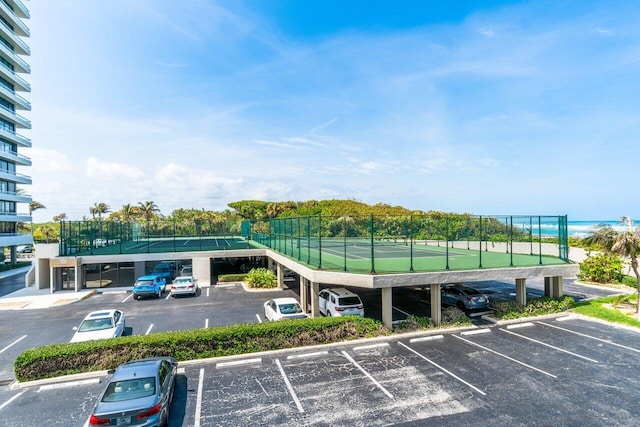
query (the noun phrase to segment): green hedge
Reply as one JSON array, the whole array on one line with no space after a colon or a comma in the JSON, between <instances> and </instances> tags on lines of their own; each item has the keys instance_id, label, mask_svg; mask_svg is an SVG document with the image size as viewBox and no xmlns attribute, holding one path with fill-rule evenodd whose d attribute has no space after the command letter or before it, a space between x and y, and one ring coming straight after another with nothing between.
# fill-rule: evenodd
<instances>
[{"instance_id":1,"label":"green hedge","mask_svg":"<svg viewBox=\"0 0 640 427\"><path fill-rule=\"evenodd\" d=\"M523 317L536 316L561 312L566 311L572 307L575 302L573 298L569 296L565 296L561 298L547 298L547 297L530 300L524 307L513 301L499 301L492 304L495 310L494 317L506 320L515 319Z\"/></svg>"},{"instance_id":2,"label":"green hedge","mask_svg":"<svg viewBox=\"0 0 640 427\"><path fill-rule=\"evenodd\" d=\"M218 282L232 282L245 281L247 277L247 273L239 273L237 274L227 274L219 275L218 278Z\"/></svg>"},{"instance_id":3,"label":"green hedge","mask_svg":"<svg viewBox=\"0 0 640 427\"><path fill-rule=\"evenodd\" d=\"M28 381L77 373L112 369L125 362L140 358L160 356L172 356L180 361L232 355L329 343L389 334L388 330L380 323L371 319L352 316L340 317L316 318L252 324L244 324L221 327L122 337L105 340L50 345L29 349L18 356L14 363L15 377L20 381Z\"/></svg>"}]
</instances>

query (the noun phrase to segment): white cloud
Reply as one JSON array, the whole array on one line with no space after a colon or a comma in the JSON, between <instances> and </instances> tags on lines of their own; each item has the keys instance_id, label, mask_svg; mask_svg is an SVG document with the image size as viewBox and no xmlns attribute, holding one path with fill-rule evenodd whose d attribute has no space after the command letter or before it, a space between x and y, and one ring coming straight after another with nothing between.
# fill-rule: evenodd
<instances>
[{"instance_id":1,"label":"white cloud","mask_svg":"<svg viewBox=\"0 0 640 427\"><path fill-rule=\"evenodd\" d=\"M95 178L106 179L115 178L129 180L135 180L144 177L144 173L138 168L123 163L105 162L93 157L89 157L86 161L85 175L89 178Z\"/></svg>"}]
</instances>

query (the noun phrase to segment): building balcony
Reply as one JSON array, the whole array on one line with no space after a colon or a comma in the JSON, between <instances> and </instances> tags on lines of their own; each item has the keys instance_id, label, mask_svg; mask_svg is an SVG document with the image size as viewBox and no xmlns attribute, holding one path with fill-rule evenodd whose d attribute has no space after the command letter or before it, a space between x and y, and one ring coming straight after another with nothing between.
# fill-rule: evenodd
<instances>
[{"instance_id":1,"label":"building balcony","mask_svg":"<svg viewBox=\"0 0 640 427\"><path fill-rule=\"evenodd\" d=\"M31 147L32 144L30 139L11 131L4 129L0 129L0 136L8 141L13 142L17 144L22 147Z\"/></svg>"},{"instance_id":2,"label":"building balcony","mask_svg":"<svg viewBox=\"0 0 640 427\"><path fill-rule=\"evenodd\" d=\"M5 87L0 84L0 97L2 97L15 105L16 109L31 111L31 106L30 102L16 93Z\"/></svg>"},{"instance_id":3,"label":"building balcony","mask_svg":"<svg viewBox=\"0 0 640 427\"><path fill-rule=\"evenodd\" d=\"M31 177L21 174L14 173L7 170L0 170L0 179L7 181L14 182L20 184L31 185L32 181Z\"/></svg>"},{"instance_id":4,"label":"building balcony","mask_svg":"<svg viewBox=\"0 0 640 427\"><path fill-rule=\"evenodd\" d=\"M31 220L31 216L27 213L18 213L4 212L0 212L0 222L30 222ZM2 235L0 232L0 236Z\"/></svg>"},{"instance_id":5,"label":"building balcony","mask_svg":"<svg viewBox=\"0 0 640 427\"><path fill-rule=\"evenodd\" d=\"M33 239L31 233L11 233L1 234L0 232L0 247L16 246L18 245L33 244ZM30 221L18 221L21 222L31 222Z\"/></svg>"},{"instance_id":6,"label":"building balcony","mask_svg":"<svg viewBox=\"0 0 640 427\"><path fill-rule=\"evenodd\" d=\"M9 63L10 62L14 67L14 72L30 73L31 71L29 65L13 51L4 44L0 42L0 52L2 52ZM2 4L1 0L0 4Z\"/></svg>"},{"instance_id":7,"label":"building balcony","mask_svg":"<svg viewBox=\"0 0 640 427\"><path fill-rule=\"evenodd\" d=\"M30 13L28 9L21 0L6 0L7 3L13 7L13 12L20 18L25 19L29 19L30 17Z\"/></svg>"},{"instance_id":8,"label":"building balcony","mask_svg":"<svg viewBox=\"0 0 640 427\"><path fill-rule=\"evenodd\" d=\"M0 105L0 117L15 124L17 128L27 129L31 129L31 122L25 118L17 114L12 110L8 108L3 105Z\"/></svg>"},{"instance_id":9,"label":"building balcony","mask_svg":"<svg viewBox=\"0 0 640 427\"><path fill-rule=\"evenodd\" d=\"M31 166L32 162L30 158L12 151L0 148L0 159L2 159L13 162L17 165L24 166Z\"/></svg>"},{"instance_id":10,"label":"building balcony","mask_svg":"<svg viewBox=\"0 0 640 427\"><path fill-rule=\"evenodd\" d=\"M5 22L0 20L0 34L14 46L15 53L23 55L30 55L30 49L28 45L15 33L13 29L8 26Z\"/></svg>"},{"instance_id":11,"label":"building balcony","mask_svg":"<svg viewBox=\"0 0 640 427\"><path fill-rule=\"evenodd\" d=\"M4 1L0 0L0 13L14 28L15 33L20 36L26 37L30 37L30 31L26 24L22 20L21 18L29 18L29 13L25 6L21 2L17 2L9 0L6 1L13 6L13 11Z\"/></svg>"},{"instance_id":12,"label":"building balcony","mask_svg":"<svg viewBox=\"0 0 640 427\"><path fill-rule=\"evenodd\" d=\"M32 200L32 196L27 194L21 193L12 192L4 191L0 191L0 200L5 201L10 201L18 203L30 203Z\"/></svg>"},{"instance_id":13,"label":"building balcony","mask_svg":"<svg viewBox=\"0 0 640 427\"><path fill-rule=\"evenodd\" d=\"M31 90L30 84L11 69L4 64L0 62L0 75L10 82L14 85L14 91L30 92Z\"/></svg>"}]
</instances>

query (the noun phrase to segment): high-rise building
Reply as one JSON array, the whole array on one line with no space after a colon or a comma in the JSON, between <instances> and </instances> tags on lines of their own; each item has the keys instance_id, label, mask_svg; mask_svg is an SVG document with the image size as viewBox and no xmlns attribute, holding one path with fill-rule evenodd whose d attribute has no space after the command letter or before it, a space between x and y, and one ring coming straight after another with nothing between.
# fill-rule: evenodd
<instances>
[{"instance_id":1,"label":"high-rise building","mask_svg":"<svg viewBox=\"0 0 640 427\"><path fill-rule=\"evenodd\" d=\"M32 243L31 233L19 233L18 223L26 223L31 221L30 203L32 199L24 190L23 185L31 185L31 177L17 173L17 166L31 166L31 159L19 153L20 149L31 146L31 140L19 134L21 129L31 129L31 123L17 112L24 110L30 111L32 105L18 93L30 92L30 85L22 76L30 74L30 68L24 57L30 56L30 48L24 40L30 36L30 31L24 21L30 17L29 11L21 0L0 0L0 248L11 247L11 261L15 260L15 249L17 245ZM17 204L27 205L25 214L18 212ZM0 254L0 261L5 258Z\"/></svg>"}]
</instances>

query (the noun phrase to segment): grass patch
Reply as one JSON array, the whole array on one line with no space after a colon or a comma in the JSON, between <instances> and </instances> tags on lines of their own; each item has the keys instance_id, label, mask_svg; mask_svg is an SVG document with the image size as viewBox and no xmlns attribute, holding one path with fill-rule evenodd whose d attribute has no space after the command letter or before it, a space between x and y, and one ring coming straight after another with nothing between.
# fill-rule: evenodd
<instances>
[{"instance_id":1,"label":"grass patch","mask_svg":"<svg viewBox=\"0 0 640 427\"><path fill-rule=\"evenodd\" d=\"M621 302L633 301L637 301L637 294L625 296L615 296L603 298L595 300L579 302L574 304L573 312L587 316L596 318L611 322L640 328L640 323L637 319L636 313L626 314L614 307Z\"/></svg>"},{"instance_id":2,"label":"grass patch","mask_svg":"<svg viewBox=\"0 0 640 427\"><path fill-rule=\"evenodd\" d=\"M247 273L240 273L236 274L223 274L218 276L218 282L239 282L246 281L247 275Z\"/></svg>"}]
</instances>

